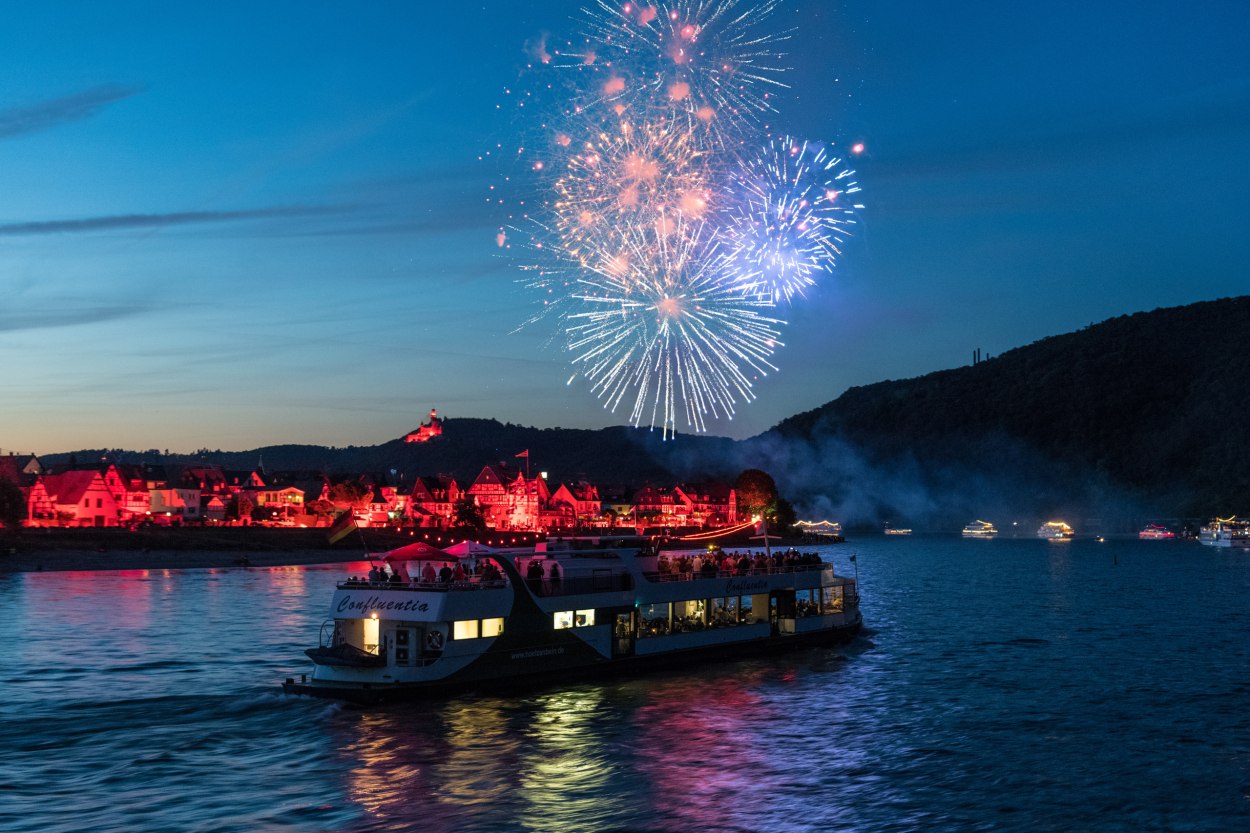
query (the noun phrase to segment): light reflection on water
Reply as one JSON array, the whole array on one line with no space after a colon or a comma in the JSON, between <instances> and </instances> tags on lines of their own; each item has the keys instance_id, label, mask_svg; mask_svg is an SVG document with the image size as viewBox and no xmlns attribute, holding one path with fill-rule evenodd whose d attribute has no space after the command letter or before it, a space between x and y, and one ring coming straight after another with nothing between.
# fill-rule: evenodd
<instances>
[{"instance_id":1,"label":"light reflection on water","mask_svg":"<svg viewBox=\"0 0 1250 833\"><path fill-rule=\"evenodd\" d=\"M0 575L0 829L17 833L76 831L472 831L952 830L1227 831L1250 825L1250 557L1176 542L1111 542L967 541L917 537L909 540L873 539L857 545L868 633L851 646L699 667L626 680L560 685L507 697L464 696L369 711L279 695L276 683L307 668L300 651L315 642L335 579L368 566ZM849 547L832 550L843 568Z\"/></svg>"}]
</instances>

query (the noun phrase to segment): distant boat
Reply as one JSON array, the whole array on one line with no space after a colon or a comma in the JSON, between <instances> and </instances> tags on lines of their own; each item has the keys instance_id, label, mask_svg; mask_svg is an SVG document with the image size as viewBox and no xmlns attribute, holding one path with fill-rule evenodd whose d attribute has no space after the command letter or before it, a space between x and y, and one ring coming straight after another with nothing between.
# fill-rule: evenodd
<instances>
[{"instance_id":1,"label":"distant boat","mask_svg":"<svg viewBox=\"0 0 1250 833\"><path fill-rule=\"evenodd\" d=\"M817 537L843 540L841 523L826 520L816 521L798 520L795 524L803 533Z\"/></svg>"},{"instance_id":2,"label":"distant boat","mask_svg":"<svg viewBox=\"0 0 1250 833\"><path fill-rule=\"evenodd\" d=\"M992 538L998 534L998 530L994 527L992 523L979 520L975 520L964 527L962 531L962 536L966 538Z\"/></svg>"},{"instance_id":3,"label":"distant boat","mask_svg":"<svg viewBox=\"0 0 1250 833\"><path fill-rule=\"evenodd\" d=\"M884 527L884 534L889 535L912 535L912 529L908 528L895 528L887 523Z\"/></svg>"},{"instance_id":4,"label":"distant boat","mask_svg":"<svg viewBox=\"0 0 1250 833\"><path fill-rule=\"evenodd\" d=\"M1176 537L1176 533L1164 527L1152 524L1146 524L1148 525L1138 532L1139 539L1146 540L1155 540L1172 539Z\"/></svg>"},{"instance_id":5,"label":"distant boat","mask_svg":"<svg viewBox=\"0 0 1250 833\"><path fill-rule=\"evenodd\" d=\"M1038 530L1037 537L1050 540L1071 540L1074 536L1074 531L1069 525L1062 521L1052 521L1044 523Z\"/></svg>"},{"instance_id":6,"label":"distant boat","mask_svg":"<svg viewBox=\"0 0 1250 833\"><path fill-rule=\"evenodd\" d=\"M1224 547L1250 548L1250 521L1238 520L1235 515L1225 519L1217 517L1200 529L1199 542L1207 546Z\"/></svg>"}]
</instances>

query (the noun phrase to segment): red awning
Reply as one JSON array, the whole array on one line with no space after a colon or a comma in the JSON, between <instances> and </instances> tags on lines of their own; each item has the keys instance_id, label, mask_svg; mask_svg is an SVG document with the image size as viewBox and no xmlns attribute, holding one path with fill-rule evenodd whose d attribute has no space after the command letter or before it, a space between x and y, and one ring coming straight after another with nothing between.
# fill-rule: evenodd
<instances>
[{"instance_id":1,"label":"red awning","mask_svg":"<svg viewBox=\"0 0 1250 833\"><path fill-rule=\"evenodd\" d=\"M443 550L423 542L416 542L382 554L381 558L387 562L396 562L418 560L449 561L455 557Z\"/></svg>"}]
</instances>

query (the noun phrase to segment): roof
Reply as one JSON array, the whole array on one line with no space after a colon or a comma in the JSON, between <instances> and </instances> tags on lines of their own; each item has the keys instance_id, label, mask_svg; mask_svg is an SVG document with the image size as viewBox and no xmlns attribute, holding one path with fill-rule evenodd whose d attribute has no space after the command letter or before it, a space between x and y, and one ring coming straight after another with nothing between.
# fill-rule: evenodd
<instances>
[{"instance_id":1,"label":"roof","mask_svg":"<svg viewBox=\"0 0 1250 833\"><path fill-rule=\"evenodd\" d=\"M72 470L60 474L43 476L42 481L49 495L59 504L77 504L98 479L103 486L103 479L97 470Z\"/></svg>"}]
</instances>

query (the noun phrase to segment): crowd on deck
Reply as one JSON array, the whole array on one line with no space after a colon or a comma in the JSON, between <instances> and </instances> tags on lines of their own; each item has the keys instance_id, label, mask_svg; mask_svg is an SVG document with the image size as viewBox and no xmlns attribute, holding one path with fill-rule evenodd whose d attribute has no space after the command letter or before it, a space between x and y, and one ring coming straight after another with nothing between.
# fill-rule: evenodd
<instances>
[{"instance_id":1,"label":"crowd on deck","mask_svg":"<svg viewBox=\"0 0 1250 833\"><path fill-rule=\"evenodd\" d=\"M457 561L444 563L437 569L433 561L425 560L420 570L410 576L403 562L384 562L379 565L373 565L366 576L359 577L351 576L345 581L345 586L426 587L454 586L466 587L501 585L506 581L500 569L491 559L479 559L474 562Z\"/></svg>"},{"instance_id":2,"label":"crowd on deck","mask_svg":"<svg viewBox=\"0 0 1250 833\"><path fill-rule=\"evenodd\" d=\"M684 555L672 557L662 553L657 560L657 572L660 580L684 580L730 576L762 575L780 572L791 572L803 569L819 569L824 563L819 555L814 553L803 553L792 548L769 555L763 552L713 551L692 555Z\"/></svg>"}]
</instances>

